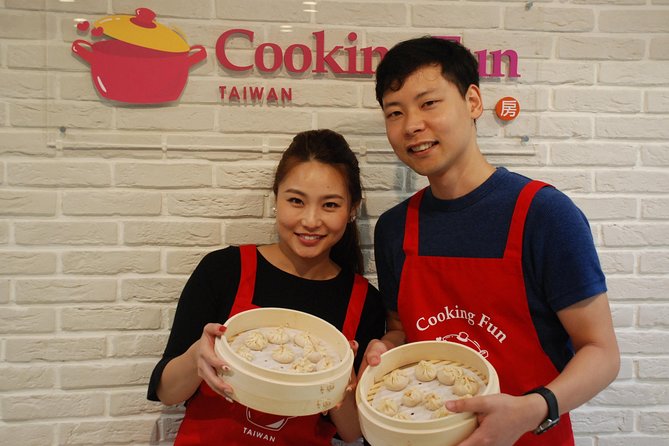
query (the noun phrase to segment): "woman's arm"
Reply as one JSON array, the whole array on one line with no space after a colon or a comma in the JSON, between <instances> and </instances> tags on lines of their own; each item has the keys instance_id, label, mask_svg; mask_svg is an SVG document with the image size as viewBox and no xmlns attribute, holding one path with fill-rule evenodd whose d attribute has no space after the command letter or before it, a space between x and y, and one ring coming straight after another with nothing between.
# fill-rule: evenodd
<instances>
[{"instance_id":1,"label":"woman's arm","mask_svg":"<svg viewBox=\"0 0 669 446\"><path fill-rule=\"evenodd\" d=\"M357 377L354 369L352 370L350 380L345 392L343 400L334 408L328 412L331 420L335 426L339 436L345 443L352 443L363 435L360 428L357 407L355 400L355 391L357 384ZM354 356L356 356L359 344L355 341L350 341Z\"/></svg>"},{"instance_id":2,"label":"woman's arm","mask_svg":"<svg viewBox=\"0 0 669 446\"><path fill-rule=\"evenodd\" d=\"M177 404L190 398L196 391L204 376L210 377L212 389L221 392L222 386L218 378L214 379L215 367L223 367L213 350L215 338L221 334L220 329L219 318L229 313L238 287L241 268L239 249L235 247L229 247L221 250L211 252L204 256L187 281L179 299L167 344L161 360L154 370L149 386L149 399L158 399L165 404ZM199 363L200 357L209 367Z\"/></svg>"},{"instance_id":3,"label":"woman's arm","mask_svg":"<svg viewBox=\"0 0 669 446\"><path fill-rule=\"evenodd\" d=\"M226 368L227 364L217 356L214 350L214 344L216 337L221 335L224 331L224 327L220 324L214 323L209 323L204 328L201 338L191 345L186 352L170 360L164 370L157 389L158 396L163 404L170 405L181 403L193 395L203 380L216 392L229 398L228 394L232 394L232 387L217 375L217 370Z\"/></svg>"},{"instance_id":4,"label":"woman's arm","mask_svg":"<svg viewBox=\"0 0 669 446\"><path fill-rule=\"evenodd\" d=\"M360 428L357 408L355 400L355 385L350 385L345 392L345 396L341 403L335 408L329 411L330 418L337 429L337 433L342 440L347 443L352 443L363 435Z\"/></svg>"}]
</instances>

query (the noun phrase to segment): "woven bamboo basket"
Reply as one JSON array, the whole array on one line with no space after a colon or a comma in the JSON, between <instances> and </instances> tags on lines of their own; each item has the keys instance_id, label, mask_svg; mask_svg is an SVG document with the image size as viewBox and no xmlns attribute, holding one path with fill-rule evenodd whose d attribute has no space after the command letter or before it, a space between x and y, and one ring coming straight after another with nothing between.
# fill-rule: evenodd
<instances>
[{"instance_id":1,"label":"woven bamboo basket","mask_svg":"<svg viewBox=\"0 0 669 446\"><path fill-rule=\"evenodd\" d=\"M350 379L354 358L348 341L338 329L324 320L304 312L279 308L258 308L239 313L232 317L224 324L227 328L226 332L215 341L215 352L229 364L230 370L221 375L234 389L233 399L253 409L272 414L290 416L310 415L328 410L341 401ZM232 350L231 344L236 336L245 331L266 327L281 327L302 330L316 335L336 352L341 360L328 369L306 373L280 370L273 370L256 365L244 359Z\"/></svg>"},{"instance_id":2,"label":"woven bamboo basket","mask_svg":"<svg viewBox=\"0 0 669 446\"><path fill-rule=\"evenodd\" d=\"M380 365L366 368L359 380L356 393L360 424L366 440L373 446L449 446L458 444L475 430L477 422L473 413L452 414L442 418L425 420L398 419L381 413L372 406L372 400L375 394L383 384L383 377L395 369L411 367L422 360L429 360L437 365L450 364L462 367L474 373L481 379L485 386L477 395L485 395L499 393L499 383L497 374L491 364L476 351L464 345L443 341L422 341L404 345L393 349L382 355Z\"/></svg>"}]
</instances>

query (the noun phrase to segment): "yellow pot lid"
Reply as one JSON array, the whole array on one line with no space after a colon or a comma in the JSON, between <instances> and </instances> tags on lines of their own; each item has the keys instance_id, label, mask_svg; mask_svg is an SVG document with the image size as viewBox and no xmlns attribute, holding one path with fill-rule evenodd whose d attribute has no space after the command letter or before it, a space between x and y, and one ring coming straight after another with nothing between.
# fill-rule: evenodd
<instances>
[{"instance_id":1,"label":"yellow pot lid","mask_svg":"<svg viewBox=\"0 0 669 446\"><path fill-rule=\"evenodd\" d=\"M103 33L113 38L135 45L156 50L168 52L188 52L190 48L186 41L176 30L155 21L155 13L151 10L147 8L137 8L135 16L125 15L116 15L103 18L94 23L94 27L98 27L102 29Z\"/></svg>"}]
</instances>

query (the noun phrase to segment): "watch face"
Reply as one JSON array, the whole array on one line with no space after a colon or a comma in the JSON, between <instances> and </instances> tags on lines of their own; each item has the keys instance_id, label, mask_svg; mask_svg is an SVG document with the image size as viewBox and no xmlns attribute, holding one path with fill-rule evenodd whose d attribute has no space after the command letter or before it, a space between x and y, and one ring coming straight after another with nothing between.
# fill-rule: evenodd
<instances>
[{"instance_id":1,"label":"watch face","mask_svg":"<svg viewBox=\"0 0 669 446\"><path fill-rule=\"evenodd\" d=\"M560 419L557 399L550 389L543 387L538 387L525 393L525 395L532 393L537 393L543 397L548 407L548 416L533 432L536 434L540 434L555 426L559 421Z\"/></svg>"},{"instance_id":2,"label":"watch face","mask_svg":"<svg viewBox=\"0 0 669 446\"><path fill-rule=\"evenodd\" d=\"M549 418L542 422L534 432L536 433L534 434L539 434L543 433L553 427L557 425L560 419L559 417L553 420Z\"/></svg>"}]
</instances>

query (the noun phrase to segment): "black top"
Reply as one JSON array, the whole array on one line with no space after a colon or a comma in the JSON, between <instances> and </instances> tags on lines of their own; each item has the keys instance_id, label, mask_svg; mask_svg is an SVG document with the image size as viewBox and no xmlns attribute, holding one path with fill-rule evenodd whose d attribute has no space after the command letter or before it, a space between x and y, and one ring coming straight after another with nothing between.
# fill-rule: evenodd
<instances>
[{"instance_id":1,"label":"black top","mask_svg":"<svg viewBox=\"0 0 669 446\"><path fill-rule=\"evenodd\" d=\"M211 322L223 323L228 319L239 284L241 269L240 251L238 247L228 247L208 254L201 260L184 287L177 308L170 336L162 358L153 370L148 389L148 399L158 401L156 390L164 368L170 360L182 354L201 337L204 325ZM344 268L335 278L327 280L311 280L298 277L272 266L258 251L256 281L252 303L260 307L277 307L301 311L320 317L340 329L343 325L353 284L354 273ZM385 312L379 291L370 284L356 336L359 347L355 362L357 370L369 340L383 336L385 328Z\"/></svg>"}]
</instances>

